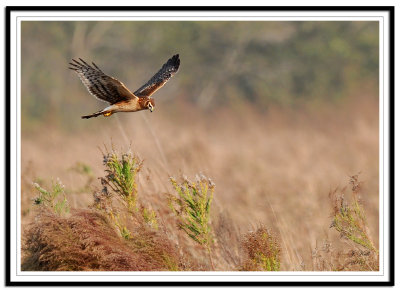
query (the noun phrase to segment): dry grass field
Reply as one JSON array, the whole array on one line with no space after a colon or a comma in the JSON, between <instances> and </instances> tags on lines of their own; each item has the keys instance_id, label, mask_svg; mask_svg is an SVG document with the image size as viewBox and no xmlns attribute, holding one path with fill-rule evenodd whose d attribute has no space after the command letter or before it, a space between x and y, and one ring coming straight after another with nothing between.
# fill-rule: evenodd
<instances>
[{"instance_id":1,"label":"dry grass field","mask_svg":"<svg viewBox=\"0 0 400 292\"><path fill-rule=\"evenodd\" d=\"M366 221L368 238L378 249L379 197L379 103L374 97L358 93L342 103L325 105L302 110L271 108L267 111L259 111L249 106L220 108L209 112L200 111L194 106L177 104L169 105L161 99L154 113L144 112L116 115L88 120L79 120L82 113L76 107L76 115L69 118L82 124L78 130L61 130L51 123L39 129L22 131L22 236L24 241L22 262L24 270L271 270L294 271L377 270L376 254L361 244L357 244L332 225L335 214L351 209L351 201L355 198L365 212L360 213ZM204 223L210 230L209 249L189 237L179 225L179 217L169 207L170 195L177 195L177 191L169 180L172 175L180 184L185 176L193 182L201 173L215 184L208 221ZM113 214L96 204L93 193L99 194L103 188L100 178L106 175L103 160L103 153L113 148L119 153L132 153L143 161L135 180L137 187L135 210L128 210L123 201L112 198ZM62 182L69 210L60 215L51 208L34 204L39 193L31 183L35 182L48 191L57 178ZM335 209L335 190L339 197L343 193L349 207ZM358 174L358 181L349 185L350 177Z\"/></svg>"}]
</instances>

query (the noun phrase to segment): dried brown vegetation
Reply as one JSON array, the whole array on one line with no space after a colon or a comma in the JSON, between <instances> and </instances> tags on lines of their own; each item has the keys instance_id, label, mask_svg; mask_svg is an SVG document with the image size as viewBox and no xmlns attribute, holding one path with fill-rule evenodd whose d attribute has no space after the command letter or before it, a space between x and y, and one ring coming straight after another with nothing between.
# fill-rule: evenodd
<instances>
[{"instance_id":1,"label":"dried brown vegetation","mask_svg":"<svg viewBox=\"0 0 400 292\"><path fill-rule=\"evenodd\" d=\"M242 270L249 271L280 271L280 257L281 249L278 238L269 230L265 227L259 227L256 231L247 233L244 237L242 244L243 244L246 253L245 257L246 259L242 267Z\"/></svg>"},{"instance_id":2,"label":"dried brown vegetation","mask_svg":"<svg viewBox=\"0 0 400 292\"><path fill-rule=\"evenodd\" d=\"M237 112L233 109L208 114L206 119L192 108L170 108L160 100L158 114L121 115L84 124L73 134L52 129L24 132L22 138L22 213L24 247L23 256L23 270L211 270L207 252L183 231L178 229L179 221L168 206L168 198L177 192L168 180L171 175L194 177L198 173L205 173L216 184L210 218L213 240L210 250L215 270L270 270L262 265L262 254L269 256L272 252L269 244L274 242L280 258L279 270L290 271L297 270L378 270L375 253L346 238L345 233L330 227L333 219L329 212L333 206L327 195L331 189L347 184L348 176L360 172L363 184L356 198L360 196L369 238L375 249L379 249L378 230L379 182L379 128L377 103L371 99L356 99L350 103L307 111L273 110L262 114L244 106ZM120 230L104 209L94 207L93 194L100 198L104 187L100 181L93 178L106 176L100 153L96 148L111 140L117 149L128 149L129 145L143 160L136 182L135 210L126 210L123 203L113 200L114 211L119 214ZM66 187L65 193L71 208L70 214L64 217L46 212L38 214L32 204L36 194L30 182L35 181L48 190L51 178L60 177ZM344 192L351 207L353 191L351 186ZM273 234L270 241L263 242L263 234ZM77 165L84 165L80 171L70 170ZM64 234L72 240L66 246ZM260 224L268 228L262 229L253 227ZM124 226L128 232L124 239Z\"/></svg>"},{"instance_id":3,"label":"dried brown vegetation","mask_svg":"<svg viewBox=\"0 0 400 292\"><path fill-rule=\"evenodd\" d=\"M92 270L103 271L150 271L183 270L187 268L185 263L179 254L174 244L163 235L142 226L136 229L131 240L125 240L117 234L115 228L105 215L97 211L88 209L79 209L72 211L68 218L63 218L47 211L41 211L36 220L28 229L25 235L26 241L24 247L25 257L22 266L22 270L33 271L88 271Z\"/></svg>"}]
</instances>

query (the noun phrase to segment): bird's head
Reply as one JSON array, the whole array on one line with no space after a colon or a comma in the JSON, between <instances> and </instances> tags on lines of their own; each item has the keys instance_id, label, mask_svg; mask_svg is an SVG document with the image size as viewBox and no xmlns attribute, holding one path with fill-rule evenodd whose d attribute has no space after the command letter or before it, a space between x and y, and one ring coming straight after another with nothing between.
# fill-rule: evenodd
<instances>
[{"instance_id":1,"label":"bird's head","mask_svg":"<svg viewBox=\"0 0 400 292\"><path fill-rule=\"evenodd\" d=\"M146 103L146 107L151 111L149 112L153 112L155 106L155 102L153 98L149 98L147 102Z\"/></svg>"}]
</instances>

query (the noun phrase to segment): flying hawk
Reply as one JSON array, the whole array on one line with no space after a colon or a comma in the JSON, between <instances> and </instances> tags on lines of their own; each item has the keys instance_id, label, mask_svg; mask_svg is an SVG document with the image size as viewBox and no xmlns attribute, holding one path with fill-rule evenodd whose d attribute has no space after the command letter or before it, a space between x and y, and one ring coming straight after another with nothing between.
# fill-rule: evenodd
<instances>
[{"instance_id":1,"label":"flying hawk","mask_svg":"<svg viewBox=\"0 0 400 292\"><path fill-rule=\"evenodd\" d=\"M150 96L159 89L178 71L180 64L179 54L176 54L168 60L156 74L145 84L133 93L120 81L112 77L107 75L95 64L90 65L80 58L79 61L72 59L69 69L75 70L82 82L93 96L103 101L110 103L110 105L102 110L89 115L81 116L86 119L103 115L107 117L117 112L133 112L148 109L152 112L155 106L154 99Z\"/></svg>"}]
</instances>

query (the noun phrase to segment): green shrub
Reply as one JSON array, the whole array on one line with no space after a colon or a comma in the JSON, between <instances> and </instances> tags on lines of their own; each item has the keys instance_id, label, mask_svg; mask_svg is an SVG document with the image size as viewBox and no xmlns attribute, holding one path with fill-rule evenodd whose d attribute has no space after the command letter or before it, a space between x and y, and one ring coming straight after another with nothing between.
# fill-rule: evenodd
<instances>
[{"instance_id":1,"label":"green shrub","mask_svg":"<svg viewBox=\"0 0 400 292\"><path fill-rule=\"evenodd\" d=\"M37 182L33 183L34 188L39 192L39 196L34 199L34 203L37 205L42 205L50 208L59 215L69 213L69 205L65 193L65 187L58 178L55 182L52 182L52 188L50 192L40 186Z\"/></svg>"},{"instance_id":2,"label":"green shrub","mask_svg":"<svg viewBox=\"0 0 400 292\"><path fill-rule=\"evenodd\" d=\"M158 223L156 214L153 209L142 207L142 216L144 220L148 225L157 230L158 228Z\"/></svg>"},{"instance_id":3,"label":"green shrub","mask_svg":"<svg viewBox=\"0 0 400 292\"><path fill-rule=\"evenodd\" d=\"M359 180L358 175L352 175L349 182L351 188L352 198L349 203L345 198L345 187L340 193L337 189L329 193L333 212L332 213L333 218L330 227L338 231L341 237L354 243L353 248L344 256L345 260L340 261L334 268L336 270L379 270L379 251L375 246L369 234L365 212L361 202L360 195L362 184Z\"/></svg>"},{"instance_id":4,"label":"green shrub","mask_svg":"<svg viewBox=\"0 0 400 292\"><path fill-rule=\"evenodd\" d=\"M104 211L118 229L123 238L128 239L132 239L132 233L125 225L130 223L139 224L146 224L156 230L158 229L158 225L156 213L151 209L138 205L137 200L137 175L141 168L142 162L137 156L130 153L119 153L112 148L112 151L108 151L107 147L103 153L103 163L105 167L106 176L100 178L103 188L101 192L94 192L95 205L98 209ZM126 208L113 207L113 197L117 198Z\"/></svg>"},{"instance_id":5,"label":"green shrub","mask_svg":"<svg viewBox=\"0 0 400 292\"><path fill-rule=\"evenodd\" d=\"M102 180L102 184L107 187L110 187L123 201L131 212L136 210L137 198L137 191L136 174L141 170L142 162L138 157L130 153L125 153L120 155L114 149L110 152L103 153L103 161L105 168L106 176Z\"/></svg>"},{"instance_id":6,"label":"green shrub","mask_svg":"<svg viewBox=\"0 0 400 292\"><path fill-rule=\"evenodd\" d=\"M350 183L352 190L352 200L349 204L345 199L343 193L339 195L337 189L329 194L333 208L333 219L330 227L335 228L340 234L340 235L353 242L377 254L378 252L373 243L369 235L366 221L365 212L360 200L359 194L361 187L361 183L358 179L358 175L350 176Z\"/></svg>"},{"instance_id":7,"label":"green shrub","mask_svg":"<svg viewBox=\"0 0 400 292\"><path fill-rule=\"evenodd\" d=\"M211 246L213 241L212 232L210 225L210 209L215 187L214 183L202 175L197 177L195 182L192 182L185 178L184 178L182 183L178 183L173 177L169 178L177 194L177 195L170 195L170 206L174 213L178 219L178 226L192 239L206 249L209 256L210 266L214 269L211 253Z\"/></svg>"}]
</instances>

